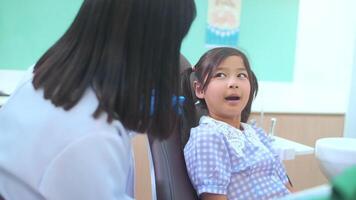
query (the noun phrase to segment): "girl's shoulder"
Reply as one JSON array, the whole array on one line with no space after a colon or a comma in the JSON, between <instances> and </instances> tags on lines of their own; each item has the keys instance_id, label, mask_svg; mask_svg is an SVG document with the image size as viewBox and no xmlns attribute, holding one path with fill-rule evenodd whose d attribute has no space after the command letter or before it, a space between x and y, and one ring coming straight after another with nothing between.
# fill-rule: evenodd
<instances>
[{"instance_id":1,"label":"girl's shoulder","mask_svg":"<svg viewBox=\"0 0 356 200\"><path fill-rule=\"evenodd\" d=\"M255 123L248 124L246 123L242 123L242 125L244 128L246 133L249 135L257 137L262 143L266 145L270 145L272 141L272 140L267 134L265 130L261 127L260 127Z\"/></svg>"},{"instance_id":2,"label":"girl's shoulder","mask_svg":"<svg viewBox=\"0 0 356 200\"><path fill-rule=\"evenodd\" d=\"M266 135L266 133L263 128L262 128L255 123L250 124L248 123L241 123L241 124L245 131L254 133L258 135Z\"/></svg>"},{"instance_id":3,"label":"girl's shoulder","mask_svg":"<svg viewBox=\"0 0 356 200\"><path fill-rule=\"evenodd\" d=\"M199 125L191 129L191 135L193 135L208 136L220 135L221 133L221 132L218 127L214 126L210 124L199 124Z\"/></svg>"},{"instance_id":4,"label":"girl's shoulder","mask_svg":"<svg viewBox=\"0 0 356 200\"><path fill-rule=\"evenodd\" d=\"M219 139L217 138L223 139L224 129L221 125L209 117L205 116L203 116L200 118L199 125L197 126L192 128L190 132L190 139L198 139L202 138Z\"/></svg>"}]
</instances>

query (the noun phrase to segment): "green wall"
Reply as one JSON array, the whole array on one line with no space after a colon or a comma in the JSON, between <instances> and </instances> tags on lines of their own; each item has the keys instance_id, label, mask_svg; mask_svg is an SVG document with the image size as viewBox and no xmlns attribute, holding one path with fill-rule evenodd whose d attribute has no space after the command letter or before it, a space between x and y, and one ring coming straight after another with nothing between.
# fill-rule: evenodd
<instances>
[{"instance_id":1,"label":"green wall","mask_svg":"<svg viewBox=\"0 0 356 200\"><path fill-rule=\"evenodd\" d=\"M241 23L241 28L240 37L236 46L246 52L251 61L252 67L260 80L268 81L291 82L293 78L293 70L295 59L295 53L298 10L299 0L271 0L267 1L253 0L242 0ZM33 0L29 1L23 0L0 0L0 69L25 69L36 62L39 58L63 33L70 24L80 5L83 0ZM197 16L188 35L183 42L182 53L194 64L204 52L208 50L205 46L205 30L207 18L207 12L208 0L196 0L197 8Z\"/></svg>"},{"instance_id":2,"label":"green wall","mask_svg":"<svg viewBox=\"0 0 356 200\"><path fill-rule=\"evenodd\" d=\"M271 0L267 1L255 0L242 0L240 35L239 42L235 45L247 54L250 60L253 69L256 73L259 80L267 81L290 82L293 80L293 71L295 60L296 37L299 0ZM207 21L207 12L208 0L196 0L198 15L188 35L183 44L182 52L194 65L201 55L209 49L205 45L205 28Z\"/></svg>"},{"instance_id":3,"label":"green wall","mask_svg":"<svg viewBox=\"0 0 356 200\"><path fill-rule=\"evenodd\" d=\"M292 81L294 68L295 56L298 10L299 0L272 0L268 1L250 0L245 0L243 6L241 29L241 40L239 45L249 53L253 68L256 70L258 77L263 77L263 80L274 81L288 82Z\"/></svg>"},{"instance_id":4,"label":"green wall","mask_svg":"<svg viewBox=\"0 0 356 200\"><path fill-rule=\"evenodd\" d=\"M43 53L63 34L72 21L82 2L82 0L0 0L0 69L25 69L36 62Z\"/></svg>"}]
</instances>

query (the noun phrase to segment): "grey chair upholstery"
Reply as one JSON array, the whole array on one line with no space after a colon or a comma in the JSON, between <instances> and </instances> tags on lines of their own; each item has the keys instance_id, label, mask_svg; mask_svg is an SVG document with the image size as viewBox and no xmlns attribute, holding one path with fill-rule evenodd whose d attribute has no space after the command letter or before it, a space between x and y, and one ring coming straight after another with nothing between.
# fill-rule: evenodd
<instances>
[{"instance_id":1,"label":"grey chair upholstery","mask_svg":"<svg viewBox=\"0 0 356 200\"><path fill-rule=\"evenodd\" d=\"M173 133L171 137L166 140L161 141L148 136L151 152L155 176L156 194L156 200L194 200L199 199L189 179L186 168L183 153L179 131L178 130Z\"/></svg>"},{"instance_id":2,"label":"grey chair upholstery","mask_svg":"<svg viewBox=\"0 0 356 200\"><path fill-rule=\"evenodd\" d=\"M152 159L155 177L156 199L159 200L194 200L199 199L191 183L186 169L183 152L183 147L181 139L181 131L182 129L178 126L169 138L165 140L159 140L152 137L148 134L148 139L151 152ZM181 71L187 68L187 67L191 67L188 61L181 55L180 65L181 67Z\"/></svg>"}]
</instances>

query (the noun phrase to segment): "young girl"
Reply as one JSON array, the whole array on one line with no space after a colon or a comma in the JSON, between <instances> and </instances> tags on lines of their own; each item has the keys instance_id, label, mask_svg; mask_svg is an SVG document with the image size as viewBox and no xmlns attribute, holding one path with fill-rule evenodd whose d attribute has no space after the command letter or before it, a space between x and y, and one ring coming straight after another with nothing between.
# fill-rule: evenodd
<instances>
[{"instance_id":1,"label":"young girl","mask_svg":"<svg viewBox=\"0 0 356 200\"><path fill-rule=\"evenodd\" d=\"M199 125L191 129L189 139L184 149L184 154L188 172L191 180L199 196L203 199L227 199L231 200L240 199L272 199L284 196L290 193L290 186L286 172L279 158L272 149L271 142L262 129L246 123L250 112L252 101L257 92L257 80L251 69L247 58L241 51L231 48L223 47L212 49L203 55L193 69L187 69L183 74L183 91L187 99L186 103L193 107L194 98L197 98L201 107L207 109L207 115L200 118ZM191 74L193 78L194 95L190 88L190 78ZM191 128L196 123L192 120Z\"/></svg>"}]
</instances>

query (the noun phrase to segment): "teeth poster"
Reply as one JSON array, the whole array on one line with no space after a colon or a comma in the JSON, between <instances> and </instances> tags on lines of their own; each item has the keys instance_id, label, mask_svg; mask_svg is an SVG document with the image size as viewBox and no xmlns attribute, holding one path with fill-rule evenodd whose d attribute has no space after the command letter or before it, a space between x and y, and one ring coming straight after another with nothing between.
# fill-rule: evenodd
<instances>
[{"instance_id":1,"label":"teeth poster","mask_svg":"<svg viewBox=\"0 0 356 200\"><path fill-rule=\"evenodd\" d=\"M238 41L239 37L240 27L241 3L242 0L208 0L208 5L206 35L206 47L227 46L237 46Z\"/></svg>"}]
</instances>

